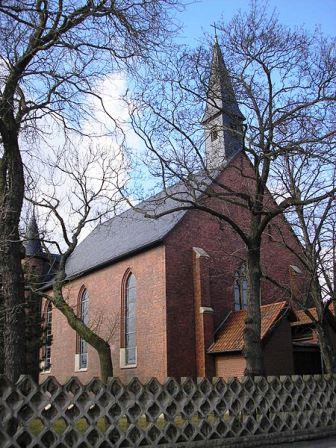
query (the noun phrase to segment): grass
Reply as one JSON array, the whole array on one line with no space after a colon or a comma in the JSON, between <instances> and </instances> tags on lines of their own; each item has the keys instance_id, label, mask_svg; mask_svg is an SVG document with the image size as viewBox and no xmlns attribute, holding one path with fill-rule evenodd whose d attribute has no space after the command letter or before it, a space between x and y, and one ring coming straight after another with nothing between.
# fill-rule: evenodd
<instances>
[{"instance_id":1,"label":"grass","mask_svg":"<svg viewBox=\"0 0 336 448\"><path fill-rule=\"evenodd\" d=\"M34 419L28 425L30 433L35 436L39 435L44 428L43 422L39 419ZM85 433L90 425L85 418L81 418L74 422L74 428L80 433ZM67 422L62 418L55 421L52 426L53 430L58 434L62 434L67 428ZM103 416L96 421L94 426L102 433L106 432L110 424L108 422ZM130 424L126 417L122 417L116 422L115 426L121 431L126 431ZM138 418L136 423L138 428L145 430L150 423L144 415ZM164 428L170 421L165 420L163 416L161 416L155 422L156 426L160 429ZM174 425L177 427L182 427L186 421L180 416L176 416L174 420ZM213 424L217 419L214 414L209 414L205 420L210 424ZM190 421L192 424L196 425L200 420L198 416L193 416Z\"/></svg>"},{"instance_id":2,"label":"grass","mask_svg":"<svg viewBox=\"0 0 336 448\"><path fill-rule=\"evenodd\" d=\"M39 419L33 419L29 424L29 429L32 435L36 436L41 433L44 428L43 422ZM67 428L67 424L65 420L61 418L55 421L52 426L53 430L58 434L62 434ZM74 427L79 433L84 433L90 425L83 417L75 422ZM102 432L106 431L107 427L106 422L104 418L97 419L97 421L95 426Z\"/></svg>"}]
</instances>

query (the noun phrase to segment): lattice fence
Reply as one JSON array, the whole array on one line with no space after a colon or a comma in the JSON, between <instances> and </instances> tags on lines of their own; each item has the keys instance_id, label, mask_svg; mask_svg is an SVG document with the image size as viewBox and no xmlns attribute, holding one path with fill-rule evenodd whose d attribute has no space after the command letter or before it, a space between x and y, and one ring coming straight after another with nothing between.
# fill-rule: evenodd
<instances>
[{"instance_id":1,"label":"lattice fence","mask_svg":"<svg viewBox=\"0 0 336 448\"><path fill-rule=\"evenodd\" d=\"M265 439L312 432L319 428L325 432L336 429L336 375L312 376L274 377L224 381L216 378L211 382L206 379L200 379L196 382L189 378L184 378L179 382L169 377L162 386L155 378L143 385L135 378L125 385L115 378L111 378L105 386L96 378L83 386L77 378L73 378L61 386L52 376L39 386L28 377L22 377L14 386L4 376L0 376L0 447L58 447L95 447L182 446L225 446L232 446L238 442L241 447L245 442Z\"/></svg>"}]
</instances>

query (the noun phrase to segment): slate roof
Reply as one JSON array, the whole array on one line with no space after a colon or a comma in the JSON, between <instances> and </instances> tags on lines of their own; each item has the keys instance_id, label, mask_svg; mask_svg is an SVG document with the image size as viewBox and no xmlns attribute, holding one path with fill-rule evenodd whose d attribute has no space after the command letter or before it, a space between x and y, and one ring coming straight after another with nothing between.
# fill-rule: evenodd
<instances>
[{"instance_id":1,"label":"slate roof","mask_svg":"<svg viewBox=\"0 0 336 448\"><path fill-rule=\"evenodd\" d=\"M222 111L230 116L230 117L235 116L242 120L246 119L240 111L233 87L231 78L224 62L223 54L216 38L213 48L209 86L207 97L211 100L208 102L202 120L202 124L208 121L214 114L214 110L217 110L218 115Z\"/></svg>"},{"instance_id":2,"label":"slate roof","mask_svg":"<svg viewBox=\"0 0 336 448\"><path fill-rule=\"evenodd\" d=\"M217 353L242 351L244 346L244 337L243 339L245 324L245 320L247 313L245 310L231 312L224 323L223 327L218 334L215 341L208 350L208 353ZM277 321L284 315L284 311L288 309L288 303L283 301L261 306L261 339L264 339L265 337L271 330Z\"/></svg>"},{"instance_id":3,"label":"slate roof","mask_svg":"<svg viewBox=\"0 0 336 448\"><path fill-rule=\"evenodd\" d=\"M25 255L29 257L43 256L43 251L39 234L38 226L36 220L35 214L33 213L28 223L26 230L25 240L24 244L25 250Z\"/></svg>"},{"instance_id":4,"label":"slate roof","mask_svg":"<svg viewBox=\"0 0 336 448\"><path fill-rule=\"evenodd\" d=\"M155 244L161 242L183 217L187 211L182 210L171 213L155 219L145 217L143 212L145 211L155 216L180 206L186 206L186 201L193 198L184 185L180 183L170 188L167 192L156 195L139 204L136 209L132 208L98 226L78 245L73 253L69 258L66 265L66 275L70 278L114 261L122 257ZM204 175L198 174L195 178L198 187L196 197L201 196L202 192L209 186L210 180Z\"/></svg>"}]
</instances>

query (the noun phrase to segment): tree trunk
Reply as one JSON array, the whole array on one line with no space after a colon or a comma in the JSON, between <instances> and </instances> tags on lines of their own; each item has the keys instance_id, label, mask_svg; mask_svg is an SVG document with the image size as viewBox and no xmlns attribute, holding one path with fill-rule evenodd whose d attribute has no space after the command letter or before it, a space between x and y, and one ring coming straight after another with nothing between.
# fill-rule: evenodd
<instances>
[{"instance_id":1,"label":"tree trunk","mask_svg":"<svg viewBox=\"0 0 336 448\"><path fill-rule=\"evenodd\" d=\"M331 340L329 331L328 330L326 321L324 315L316 325L316 329L318 334L320 350L322 359L324 364L324 369L323 369L325 373L335 373L336 365L336 354Z\"/></svg>"},{"instance_id":2,"label":"tree trunk","mask_svg":"<svg viewBox=\"0 0 336 448\"><path fill-rule=\"evenodd\" d=\"M107 381L108 377L112 377L113 375L113 368L111 354L110 346L109 346L108 342L104 341L104 344L101 344L99 350L97 349L99 357L100 363L100 373L101 379L105 384Z\"/></svg>"},{"instance_id":3,"label":"tree trunk","mask_svg":"<svg viewBox=\"0 0 336 448\"><path fill-rule=\"evenodd\" d=\"M1 273L3 289L4 319L4 371L10 380L17 381L20 375L26 373L25 344L25 312L24 281L21 263L22 249L18 231L24 192L24 181L23 166L18 144L18 136L13 122L7 129L1 128L1 134L4 151L4 155L1 161L0 188L0 206L1 214L0 227Z\"/></svg>"},{"instance_id":4,"label":"tree trunk","mask_svg":"<svg viewBox=\"0 0 336 448\"><path fill-rule=\"evenodd\" d=\"M5 369L4 362L4 320L5 318L4 305L2 287L1 275L0 277L0 374L4 374L4 367Z\"/></svg>"},{"instance_id":5,"label":"tree trunk","mask_svg":"<svg viewBox=\"0 0 336 448\"><path fill-rule=\"evenodd\" d=\"M260 257L260 245L258 243L248 249L248 267L249 289L247 316L245 323L244 338L244 354L246 361L245 375L252 376L259 376L264 374L263 354L261 344L261 322L260 299L261 274Z\"/></svg>"},{"instance_id":6,"label":"tree trunk","mask_svg":"<svg viewBox=\"0 0 336 448\"><path fill-rule=\"evenodd\" d=\"M332 297L333 309L334 316L336 317L336 223L333 227L333 235L332 239L333 249L333 266L332 270L333 282L333 289L332 293L333 293Z\"/></svg>"},{"instance_id":7,"label":"tree trunk","mask_svg":"<svg viewBox=\"0 0 336 448\"><path fill-rule=\"evenodd\" d=\"M336 355L330 335L329 329L329 325L327 320L327 316L328 310L324 308L320 283L319 278L315 275L314 275L311 287L311 292L314 304L316 308L317 314L318 319L315 325L318 335L320 349L322 358L324 365L324 369L325 373L332 373L335 369Z\"/></svg>"},{"instance_id":8,"label":"tree trunk","mask_svg":"<svg viewBox=\"0 0 336 448\"><path fill-rule=\"evenodd\" d=\"M327 341L328 338L326 337L325 333L322 329L318 329L319 341L322 359L324 364L324 368L323 369L324 373L335 373L335 355L332 350L330 345Z\"/></svg>"},{"instance_id":9,"label":"tree trunk","mask_svg":"<svg viewBox=\"0 0 336 448\"><path fill-rule=\"evenodd\" d=\"M55 306L59 309L66 318L71 328L75 330L78 335L97 351L100 362L100 376L102 381L106 382L108 378L113 376L113 367L110 347L108 343L83 323L81 319L77 317L72 308L63 298L62 283L56 280L54 284L53 291L54 295L52 301Z\"/></svg>"},{"instance_id":10,"label":"tree trunk","mask_svg":"<svg viewBox=\"0 0 336 448\"><path fill-rule=\"evenodd\" d=\"M26 296L26 346L26 362L27 374L31 376L37 384L39 380L40 368L40 354L43 331L42 333L41 304L41 296L30 291Z\"/></svg>"}]
</instances>

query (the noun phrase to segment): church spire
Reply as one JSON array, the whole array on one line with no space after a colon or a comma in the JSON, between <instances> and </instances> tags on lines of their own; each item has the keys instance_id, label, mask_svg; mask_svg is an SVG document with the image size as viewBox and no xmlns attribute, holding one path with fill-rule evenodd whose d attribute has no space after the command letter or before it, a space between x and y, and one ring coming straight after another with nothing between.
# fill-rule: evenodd
<instances>
[{"instance_id":1,"label":"church spire","mask_svg":"<svg viewBox=\"0 0 336 448\"><path fill-rule=\"evenodd\" d=\"M219 168L230 158L236 153L241 150L243 145L242 132L242 126L244 117L239 108L232 84L230 76L224 62L222 52L218 43L217 36L215 36L212 58L211 69L207 95L207 102L205 112L202 121L205 130L206 146L206 159L208 168Z\"/></svg>"},{"instance_id":2,"label":"church spire","mask_svg":"<svg viewBox=\"0 0 336 448\"><path fill-rule=\"evenodd\" d=\"M28 223L26 228L25 243L25 248L26 256L31 257L39 256L43 256L43 251L39 234L39 231L35 215L34 211Z\"/></svg>"}]
</instances>

